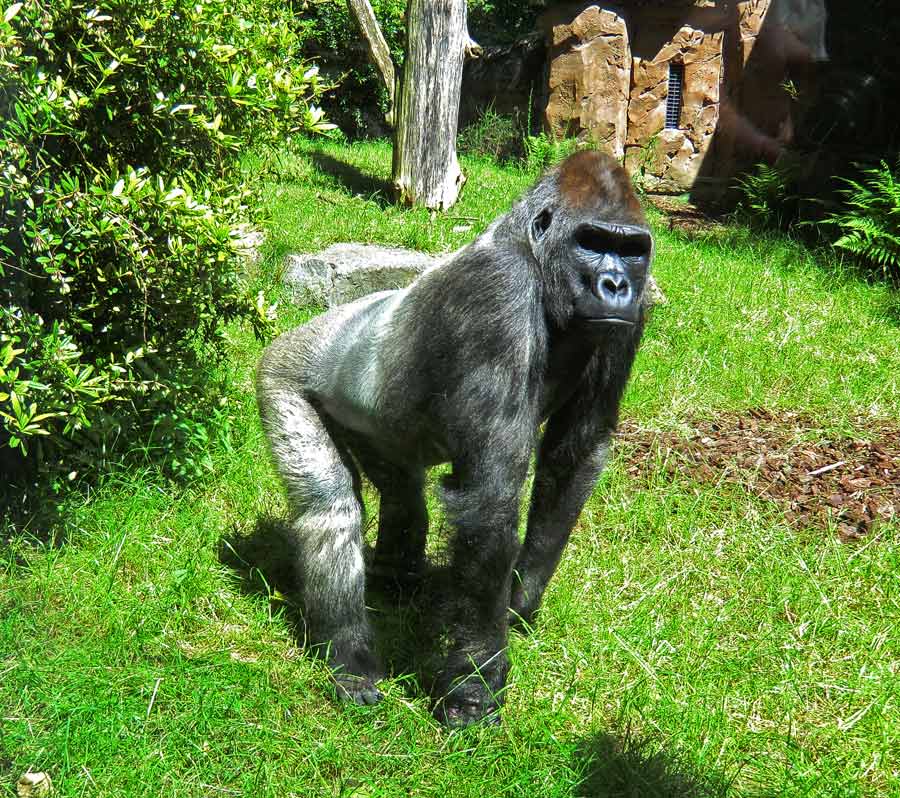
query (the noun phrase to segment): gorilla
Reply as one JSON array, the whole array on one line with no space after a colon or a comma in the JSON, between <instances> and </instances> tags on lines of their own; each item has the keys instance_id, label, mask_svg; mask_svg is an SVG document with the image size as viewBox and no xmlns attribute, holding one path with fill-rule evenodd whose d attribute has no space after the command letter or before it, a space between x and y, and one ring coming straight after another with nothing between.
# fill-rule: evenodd
<instances>
[{"instance_id":1,"label":"gorilla","mask_svg":"<svg viewBox=\"0 0 900 798\"><path fill-rule=\"evenodd\" d=\"M605 463L619 404L643 330L645 290L653 248L651 233L624 169L608 156L585 149L549 172L469 245L401 290L381 292L333 309L278 337L264 352L257 373L258 404L275 465L285 485L292 512L289 537L303 589L304 616L310 641L328 660L340 698L364 705L383 698L376 685L381 676L365 606L360 472L380 493L379 527L370 574L393 574L401 585L411 586L423 572L428 521L423 493L425 469L444 462L452 464L440 495L453 529L450 551L451 588L440 599L450 649L434 686L435 717L453 728L484 719L497 723L509 664L506 652L509 623L531 622L573 527ZM534 451L536 464L524 543L519 537L520 496Z\"/></svg>"}]
</instances>

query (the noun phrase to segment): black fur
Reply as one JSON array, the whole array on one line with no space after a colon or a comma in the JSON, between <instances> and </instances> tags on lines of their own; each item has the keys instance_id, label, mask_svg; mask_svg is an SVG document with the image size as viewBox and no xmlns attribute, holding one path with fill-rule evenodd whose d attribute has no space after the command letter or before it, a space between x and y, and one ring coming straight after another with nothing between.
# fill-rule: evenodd
<instances>
[{"instance_id":1,"label":"black fur","mask_svg":"<svg viewBox=\"0 0 900 798\"><path fill-rule=\"evenodd\" d=\"M275 460L294 509L293 538L304 579L306 615L314 642L326 647L342 697L362 703L377 702L380 671L373 654L363 595L358 467L364 471L382 495L374 571L414 582L423 567L427 519L422 491L424 470L439 462L452 462L452 475L444 481L443 500L455 530L451 550L455 590L444 598L451 651L435 686L436 715L451 726L497 716L508 669L506 651L508 618L531 622L573 526L601 471L643 325L643 296L653 247L649 232L625 172L608 157L583 151L543 177L512 209L448 262L427 272L407 289L379 294L333 310L278 338L264 354L258 373L258 401ZM524 544L517 533L521 491L535 447L537 466Z\"/></svg>"}]
</instances>

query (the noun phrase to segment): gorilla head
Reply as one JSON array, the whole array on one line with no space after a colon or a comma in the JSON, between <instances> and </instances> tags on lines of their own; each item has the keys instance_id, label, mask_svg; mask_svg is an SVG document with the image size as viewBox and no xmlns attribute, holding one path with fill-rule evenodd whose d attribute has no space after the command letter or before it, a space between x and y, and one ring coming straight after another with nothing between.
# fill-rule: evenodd
<instances>
[{"instance_id":1,"label":"gorilla head","mask_svg":"<svg viewBox=\"0 0 900 798\"><path fill-rule=\"evenodd\" d=\"M503 226L502 235L519 239L538 264L540 280L544 288L544 307L556 327L563 330L573 324L581 334L590 338L604 335L603 327L611 325L634 326L640 321L641 302L652 254L652 239L642 210L624 170L610 156L586 149L577 153L542 178L498 224Z\"/></svg>"}]
</instances>

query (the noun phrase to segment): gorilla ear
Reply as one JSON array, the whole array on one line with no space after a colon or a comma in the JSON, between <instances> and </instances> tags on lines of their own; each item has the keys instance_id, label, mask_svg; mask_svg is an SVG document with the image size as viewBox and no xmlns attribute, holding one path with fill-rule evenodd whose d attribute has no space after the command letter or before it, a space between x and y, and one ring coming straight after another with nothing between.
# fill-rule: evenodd
<instances>
[{"instance_id":1,"label":"gorilla ear","mask_svg":"<svg viewBox=\"0 0 900 798\"><path fill-rule=\"evenodd\" d=\"M549 208L545 208L532 222L532 233L535 240L540 240L549 228L552 221L552 213Z\"/></svg>"}]
</instances>

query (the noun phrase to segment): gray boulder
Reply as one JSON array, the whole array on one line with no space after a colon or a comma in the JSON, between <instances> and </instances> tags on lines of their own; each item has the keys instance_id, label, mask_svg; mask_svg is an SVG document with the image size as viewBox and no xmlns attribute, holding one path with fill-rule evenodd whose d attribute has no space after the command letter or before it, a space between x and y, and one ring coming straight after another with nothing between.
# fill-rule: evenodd
<instances>
[{"instance_id":1,"label":"gray boulder","mask_svg":"<svg viewBox=\"0 0 900 798\"><path fill-rule=\"evenodd\" d=\"M320 303L329 307L346 303L375 292L403 287L407 285L426 269L442 262L449 255L435 256L407 249L352 243L335 244L318 253L289 255L286 260L284 281L292 291L295 301Z\"/></svg>"}]
</instances>

